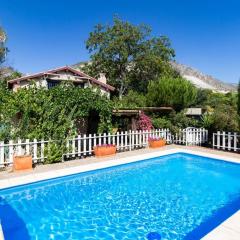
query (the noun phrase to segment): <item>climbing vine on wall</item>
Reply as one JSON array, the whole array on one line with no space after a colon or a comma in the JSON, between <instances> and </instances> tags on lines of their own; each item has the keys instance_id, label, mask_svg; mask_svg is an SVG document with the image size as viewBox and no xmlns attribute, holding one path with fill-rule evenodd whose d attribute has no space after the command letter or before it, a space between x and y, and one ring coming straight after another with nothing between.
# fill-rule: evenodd
<instances>
[{"instance_id":1,"label":"climbing vine on wall","mask_svg":"<svg viewBox=\"0 0 240 240\"><path fill-rule=\"evenodd\" d=\"M28 89L21 89L15 93L5 89L1 89L1 92L5 90L5 94L0 94L0 100L1 104L0 111L0 140L19 138L23 139L27 138L31 139L35 138L40 139L61 139L69 136L73 136L77 134L77 125L76 123L79 119L88 117L91 111L94 111L98 113L100 118L99 128L99 132L108 132L111 128L111 121L112 105L111 101L104 96L98 91L95 92L90 89L82 89L75 87L71 84L62 84L48 90L44 88L37 88L35 85Z\"/></svg>"}]
</instances>

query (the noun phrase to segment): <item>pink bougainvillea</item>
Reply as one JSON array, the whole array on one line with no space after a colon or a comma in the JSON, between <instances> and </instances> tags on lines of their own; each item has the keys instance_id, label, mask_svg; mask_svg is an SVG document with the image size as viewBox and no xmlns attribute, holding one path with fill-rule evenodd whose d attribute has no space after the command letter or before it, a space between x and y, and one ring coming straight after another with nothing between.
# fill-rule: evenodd
<instances>
[{"instance_id":1,"label":"pink bougainvillea","mask_svg":"<svg viewBox=\"0 0 240 240\"><path fill-rule=\"evenodd\" d=\"M138 123L137 121L137 126L138 130L151 130L153 127L152 123L151 118L146 115L142 112L141 112L139 116Z\"/></svg>"}]
</instances>

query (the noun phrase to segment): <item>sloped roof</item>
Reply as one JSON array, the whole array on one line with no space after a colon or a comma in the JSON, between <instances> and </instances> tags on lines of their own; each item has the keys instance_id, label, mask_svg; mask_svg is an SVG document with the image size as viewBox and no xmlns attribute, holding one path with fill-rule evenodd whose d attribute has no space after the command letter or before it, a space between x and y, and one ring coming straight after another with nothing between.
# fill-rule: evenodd
<instances>
[{"instance_id":1,"label":"sloped roof","mask_svg":"<svg viewBox=\"0 0 240 240\"><path fill-rule=\"evenodd\" d=\"M46 71L37 73L35 74L29 75L14 79L8 81L8 84L12 84L21 81L26 80L30 80L38 77L45 76L47 75L56 73L60 71L68 71L73 73L80 77L88 79L90 82L96 85L98 85L108 90L113 91L116 89L112 86L108 84L106 84L84 73L80 71L68 66L63 66L65 67L62 67Z\"/></svg>"}]
</instances>

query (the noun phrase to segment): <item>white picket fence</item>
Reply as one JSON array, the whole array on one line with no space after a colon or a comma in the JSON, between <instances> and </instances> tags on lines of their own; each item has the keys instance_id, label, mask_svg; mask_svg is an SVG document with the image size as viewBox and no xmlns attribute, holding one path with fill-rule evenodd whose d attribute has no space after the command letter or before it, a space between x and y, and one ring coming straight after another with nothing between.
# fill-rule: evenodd
<instances>
[{"instance_id":1,"label":"white picket fence","mask_svg":"<svg viewBox=\"0 0 240 240\"><path fill-rule=\"evenodd\" d=\"M222 132L218 131L217 133L213 133L213 148L215 148L229 151L233 151L235 152L240 151L240 134L239 134L235 132L234 133L228 132Z\"/></svg>"},{"instance_id":2,"label":"white picket fence","mask_svg":"<svg viewBox=\"0 0 240 240\"><path fill-rule=\"evenodd\" d=\"M168 144L172 142L171 134L169 129L157 129L150 131L132 131L118 132L115 134L99 134L79 135L71 139L68 139L66 145L66 151L63 155L63 159L70 159L79 158L92 155L93 153L93 147L97 145L111 144L115 144L118 152L125 151L130 151L135 149L147 147L148 145L148 137L160 137L165 138ZM0 142L0 166L4 166L13 162L13 156L16 155L31 154L33 158L33 163L39 162L43 162L47 157L46 151L48 148L49 141L42 140L38 142L37 138L32 141L19 139L16 143L12 140L7 143Z\"/></svg>"},{"instance_id":3,"label":"white picket fence","mask_svg":"<svg viewBox=\"0 0 240 240\"><path fill-rule=\"evenodd\" d=\"M159 129L148 131L132 131L118 132L115 134L99 134L79 135L66 141L66 150L63 154L63 160L78 158L89 156L93 154L93 147L97 145L112 144L116 145L118 152L126 151L130 151L136 149L143 148L148 146L148 137L160 137L165 138L168 144L172 143L190 145L200 145L208 141L208 134L207 130L200 128L201 129L193 128L187 128L180 131L179 134L172 135L169 129ZM33 158L34 163L40 162L44 162L47 157L47 153L49 148L49 143L53 143L58 141L53 141L39 140L35 139L31 142L29 139L25 140L19 140L17 141L10 140L8 143L0 142L0 166L8 165L13 163L13 159L14 155L27 155L31 154Z\"/></svg>"},{"instance_id":4,"label":"white picket fence","mask_svg":"<svg viewBox=\"0 0 240 240\"><path fill-rule=\"evenodd\" d=\"M180 130L179 133L178 133L173 136L173 142L177 144L180 144L189 146L197 145L201 145L208 142L208 130L207 130L203 128L198 128L188 127L188 128Z\"/></svg>"}]
</instances>

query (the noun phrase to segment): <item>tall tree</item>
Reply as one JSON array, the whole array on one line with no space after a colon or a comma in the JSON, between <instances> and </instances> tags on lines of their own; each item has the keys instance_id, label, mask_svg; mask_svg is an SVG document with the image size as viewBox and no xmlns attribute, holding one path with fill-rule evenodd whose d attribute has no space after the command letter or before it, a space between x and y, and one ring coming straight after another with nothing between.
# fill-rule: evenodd
<instances>
[{"instance_id":1,"label":"tall tree","mask_svg":"<svg viewBox=\"0 0 240 240\"><path fill-rule=\"evenodd\" d=\"M104 25L98 24L90 35L86 43L86 46L91 55L91 64L88 65L88 71L92 74L96 76L101 73L105 73L108 80L118 91L120 99L125 94L130 87L135 90L143 92L146 92L148 81L155 79L165 72L172 71L169 62L174 56L174 51L171 47L169 39L163 36L151 38L151 30L148 26L144 25L135 26L127 22L115 17L113 21L113 25Z\"/></svg>"},{"instance_id":2,"label":"tall tree","mask_svg":"<svg viewBox=\"0 0 240 240\"><path fill-rule=\"evenodd\" d=\"M238 89L238 100L237 104L238 114L240 118L240 80L239 78Z\"/></svg>"},{"instance_id":3,"label":"tall tree","mask_svg":"<svg viewBox=\"0 0 240 240\"><path fill-rule=\"evenodd\" d=\"M3 28L0 27L0 66L4 61L6 56L7 50L6 46L5 45L6 39L6 35L3 29Z\"/></svg>"},{"instance_id":4,"label":"tall tree","mask_svg":"<svg viewBox=\"0 0 240 240\"><path fill-rule=\"evenodd\" d=\"M148 90L147 99L149 106L170 106L177 110L180 110L192 105L194 103L195 103L197 92L196 87L190 82L181 77L174 78L170 76L163 76L165 77L161 77L158 81L152 81L149 83Z\"/></svg>"}]
</instances>

